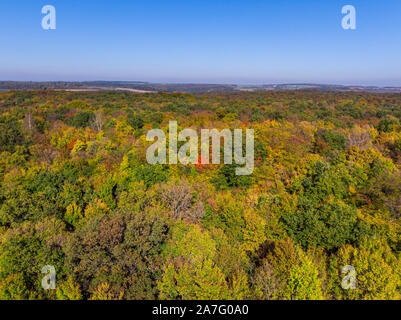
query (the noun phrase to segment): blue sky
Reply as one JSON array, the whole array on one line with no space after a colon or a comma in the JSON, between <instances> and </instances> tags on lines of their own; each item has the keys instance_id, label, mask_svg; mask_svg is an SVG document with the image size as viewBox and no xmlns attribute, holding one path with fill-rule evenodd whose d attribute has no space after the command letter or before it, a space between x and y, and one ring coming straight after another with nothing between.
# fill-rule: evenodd
<instances>
[{"instance_id":1,"label":"blue sky","mask_svg":"<svg viewBox=\"0 0 401 320\"><path fill-rule=\"evenodd\" d=\"M112 1L94 0L49 0L45 1L29 0L1 0L0 7L0 80L140 80L156 82L198 82L255 84L301 82L374 85L401 85L401 1L397 0L240 0L116 0ZM357 30L343 30L341 26L341 7L348 4L354 5L357 11ZM55 6L57 13L57 29L45 31L41 27L42 7L48 4Z\"/></svg>"}]
</instances>

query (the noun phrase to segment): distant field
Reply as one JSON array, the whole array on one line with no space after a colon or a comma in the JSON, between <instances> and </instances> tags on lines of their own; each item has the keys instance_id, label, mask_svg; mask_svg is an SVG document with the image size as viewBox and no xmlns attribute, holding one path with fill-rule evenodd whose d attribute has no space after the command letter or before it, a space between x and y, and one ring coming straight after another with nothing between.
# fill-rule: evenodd
<instances>
[{"instance_id":1,"label":"distant field","mask_svg":"<svg viewBox=\"0 0 401 320\"><path fill-rule=\"evenodd\" d=\"M45 89L52 90L79 91L107 91L111 90L135 92L139 93L160 92L182 92L189 93L212 92L229 92L244 91L248 92L261 91L277 91L300 90L312 90L338 92L345 92L349 91L360 92L385 93L401 93L401 88L395 87L376 87L354 86L327 85L313 84L278 84L256 85L214 84L170 84L139 82L104 81L82 82L20 82L0 81L0 90L41 90Z\"/></svg>"}]
</instances>

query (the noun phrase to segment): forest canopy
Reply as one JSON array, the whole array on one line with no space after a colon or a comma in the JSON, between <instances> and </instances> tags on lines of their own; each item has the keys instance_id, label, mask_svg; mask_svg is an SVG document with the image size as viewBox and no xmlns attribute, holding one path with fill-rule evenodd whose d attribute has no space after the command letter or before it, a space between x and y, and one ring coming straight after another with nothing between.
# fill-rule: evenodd
<instances>
[{"instance_id":1,"label":"forest canopy","mask_svg":"<svg viewBox=\"0 0 401 320\"><path fill-rule=\"evenodd\" d=\"M401 299L401 96L397 94L305 91L261 92L180 93L72 92L39 90L0 92L0 299L57 299L61 300L98 299L336 299ZM235 165L149 165L146 160L146 132L153 128L167 129L170 120L178 121L180 128L254 129L255 135L255 169L249 177L234 175ZM42 286L42 267L53 265L57 274L57 289L45 290ZM356 289L342 288L344 266L353 266L356 276Z\"/></svg>"}]
</instances>

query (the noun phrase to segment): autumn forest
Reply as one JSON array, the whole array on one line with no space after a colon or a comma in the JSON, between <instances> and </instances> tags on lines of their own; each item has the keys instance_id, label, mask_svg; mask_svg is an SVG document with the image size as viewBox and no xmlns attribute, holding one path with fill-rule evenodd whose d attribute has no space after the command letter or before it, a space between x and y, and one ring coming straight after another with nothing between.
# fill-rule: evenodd
<instances>
[{"instance_id":1,"label":"autumn forest","mask_svg":"<svg viewBox=\"0 0 401 320\"><path fill-rule=\"evenodd\" d=\"M72 92L45 90L0 92L0 299L67 300L167 300L344 300L401 299L401 98L400 94L312 91L276 91L188 93ZM255 135L255 169L249 177L235 175L235 165L223 164L168 165L148 164L145 153L151 143L145 139L147 131L153 128L167 129L170 120L177 121L180 128L254 129ZM54 266L57 281L54 290L45 290L42 285L43 266ZM354 283L343 282L350 275L355 278Z\"/></svg>"}]
</instances>

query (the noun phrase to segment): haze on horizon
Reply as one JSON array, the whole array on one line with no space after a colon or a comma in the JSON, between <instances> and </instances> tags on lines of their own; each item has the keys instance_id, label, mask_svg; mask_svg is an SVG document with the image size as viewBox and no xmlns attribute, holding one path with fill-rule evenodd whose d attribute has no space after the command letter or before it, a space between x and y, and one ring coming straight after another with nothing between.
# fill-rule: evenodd
<instances>
[{"instance_id":1,"label":"haze on horizon","mask_svg":"<svg viewBox=\"0 0 401 320\"><path fill-rule=\"evenodd\" d=\"M287 83L308 83L354 85L401 86L401 2L394 0L353 0L349 1L287 0L278 1L256 0L210 0L98 1L22 0L17 2L3 1L0 5L0 80L29 81L83 81L104 80L182 83L272 84ZM341 7L350 3L357 9L357 30L345 30L341 28ZM40 9L47 4L53 5L57 11L57 29L44 31L41 27L42 14Z\"/></svg>"}]
</instances>

